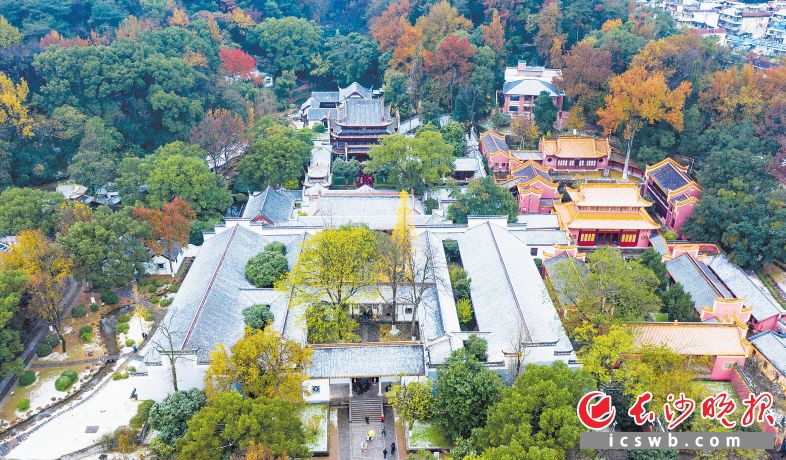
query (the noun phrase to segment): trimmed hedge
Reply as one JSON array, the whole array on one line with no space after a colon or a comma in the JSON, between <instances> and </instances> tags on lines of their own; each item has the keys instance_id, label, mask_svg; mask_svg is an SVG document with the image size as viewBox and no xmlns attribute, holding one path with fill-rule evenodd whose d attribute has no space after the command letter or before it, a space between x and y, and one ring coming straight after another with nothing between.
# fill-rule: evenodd
<instances>
[{"instance_id":1,"label":"trimmed hedge","mask_svg":"<svg viewBox=\"0 0 786 460\"><path fill-rule=\"evenodd\" d=\"M97 304L93 303L94 304L91 304L89 308L91 312L95 312L94 313L99 311L99 307Z\"/></svg>"},{"instance_id":2,"label":"trimmed hedge","mask_svg":"<svg viewBox=\"0 0 786 460\"><path fill-rule=\"evenodd\" d=\"M42 358L48 356L52 353L53 349L48 343L41 343L38 347L36 353L36 355L40 358Z\"/></svg>"},{"instance_id":3,"label":"trimmed hedge","mask_svg":"<svg viewBox=\"0 0 786 460\"><path fill-rule=\"evenodd\" d=\"M72 308L71 312L71 316L74 318L81 318L87 315L87 309L85 305L77 305Z\"/></svg>"},{"instance_id":4,"label":"trimmed hedge","mask_svg":"<svg viewBox=\"0 0 786 460\"><path fill-rule=\"evenodd\" d=\"M92 342L94 335L92 332L84 332L79 334L80 340L84 343L88 343Z\"/></svg>"},{"instance_id":5,"label":"trimmed hedge","mask_svg":"<svg viewBox=\"0 0 786 460\"><path fill-rule=\"evenodd\" d=\"M17 411L22 412L29 410L30 406L30 402L28 398L22 398L17 404Z\"/></svg>"},{"instance_id":6,"label":"trimmed hedge","mask_svg":"<svg viewBox=\"0 0 786 460\"><path fill-rule=\"evenodd\" d=\"M122 322L124 323L118 323L117 327L117 331L121 333L127 333L129 330L129 324L126 322Z\"/></svg>"},{"instance_id":7,"label":"trimmed hedge","mask_svg":"<svg viewBox=\"0 0 786 460\"><path fill-rule=\"evenodd\" d=\"M117 319L117 322L120 323L127 323L130 321L131 317L128 313L124 313L120 315L119 315Z\"/></svg>"},{"instance_id":8,"label":"trimmed hedge","mask_svg":"<svg viewBox=\"0 0 786 460\"><path fill-rule=\"evenodd\" d=\"M70 378L71 380L75 382L78 378L78 374L75 370L71 369L67 369L60 375L62 376L66 376Z\"/></svg>"},{"instance_id":9,"label":"trimmed hedge","mask_svg":"<svg viewBox=\"0 0 786 460\"><path fill-rule=\"evenodd\" d=\"M161 302L161 298L158 296L153 296L149 299L150 301L150 302L154 304L158 304Z\"/></svg>"},{"instance_id":10,"label":"trimmed hedge","mask_svg":"<svg viewBox=\"0 0 786 460\"><path fill-rule=\"evenodd\" d=\"M82 326L79 331L80 334L93 332L93 330L92 326L88 325L84 325L86 326Z\"/></svg>"},{"instance_id":11,"label":"trimmed hedge","mask_svg":"<svg viewBox=\"0 0 786 460\"><path fill-rule=\"evenodd\" d=\"M125 346L130 347L134 345L136 340L129 338L125 340Z\"/></svg>"},{"instance_id":12,"label":"trimmed hedge","mask_svg":"<svg viewBox=\"0 0 786 460\"><path fill-rule=\"evenodd\" d=\"M252 257L247 263L244 270L246 278L255 286L259 288L268 288L273 286L273 284L289 270L287 258L279 252L274 250L268 251L266 250Z\"/></svg>"},{"instance_id":13,"label":"trimmed hedge","mask_svg":"<svg viewBox=\"0 0 786 460\"><path fill-rule=\"evenodd\" d=\"M126 379L130 376L127 372L123 372L117 371L112 374L112 380L117 380Z\"/></svg>"},{"instance_id":14,"label":"trimmed hedge","mask_svg":"<svg viewBox=\"0 0 786 460\"><path fill-rule=\"evenodd\" d=\"M164 299L158 304L162 307L167 307L172 304L174 299L172 298L166 298L168 299Z\"/></svg>"},{"instance_id":15,"label":"trimmed hedge","mask_svg":"<svg viewBox=\"0 0 786 460\"><path fill-rule=\"evenodd\" d=\"M112 305L117 304L119 300L119 298L117 294L111 291L105 291L100 294L101 298L102 301L107 304Z\"/></svg>"},{"instance_id":16,"label":"trimmed hedge","mask_svg":"<svg viewBox=\"0 0 786 460\"><path fill-rule=\"evenodd\" d=\"M23 387L28 386L35 382L37 378L36 373L31 370L25 370L23 374L19 377L18 381L18 385Z\"/></svg>"},{"instance_id":17,"label":"trimmed hedge","mask_svg":"<svg viewBox=\"0 0 786 460\"><path fill-rule=\"evenodd\" d=\"M55 382L55 388L59 391L65 391L72 386L74 382L68 377L67 376L61 375Z\"/></svg>"}]
</instances>

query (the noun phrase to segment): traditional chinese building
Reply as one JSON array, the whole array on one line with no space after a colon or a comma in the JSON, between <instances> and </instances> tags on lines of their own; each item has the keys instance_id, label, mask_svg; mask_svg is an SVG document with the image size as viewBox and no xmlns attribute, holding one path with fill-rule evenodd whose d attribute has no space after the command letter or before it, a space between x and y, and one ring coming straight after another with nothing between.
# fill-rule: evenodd
<instances>
[{"instance_id":1,"label":"traditional chinese building","mask_svg":"<svg viewBox=\"0 0 786 460\"><path fill-rule=\"evenodd\" d=\"M535 99L544 91L548 94L559 111L558 120L562 119L562 109L565 92L554 85L554 81L559 79L563 72L559 69L550 69L540 66L527 66L526 61L519 61L516 67L507 67L504 76L505 80L502 92L502 111L516 117L532 118Z\"/></svg>"},{"instance_id":2,"label":"traditional chinese building","mask_svg":"<svg viewBox=\"0 0 786 460\"><path fill-rule=\"evenodd\" d=\"M710 323L649 322L628 324L633 337L635 347L646 345L666 346L676 353L691 358L710 359L709 369L706 375L700 376L710 380L730 380L734 373L735 365L742 365L745 361L750 352L750 345L745 338L746 328L738 323L732 324Z\"/></svg>"},{"instance_id":3,"label":"traditional chinese building","mask_svg":"<svg viewBox=\"0 0 786 460\"><path fill-rule=\"evenodd\" d=\"M701 196L702 191L698 184L690 178L686 168L669 157L662 161L645 169L645 180L643 188L644 195L654 202L654 211L664 224L674 231L679 233L682 226L692 214Z\"/></svg>"},{"instance_id":4,"label":"traditional chinese building","mask_svg":"<svg viewBox=\"0 0 786 460\"><path fill-rule=\"evenodd\" d=\"M398 132L398 121L385 106L384 101L379 94L355 82L347 87L334 91L313 92L310 98L302 104L299 112L301 120L309 127L322 123L330 132L330 143L334 154L357 158L361 160L365 159L371 146L378 143L380 137Z\"/></svg>"},{"instance_id":5,"label":"traditional chinese building","mask_svg":"<svg viewBox=\"0 0 786 460\"><path fill-rule=\"evenodd\" d=\"M551 180L548 169L534 161L530 160L522 163L517 163L510 168L510 172L506 180L499 184L508 189L516 196L521 214L546 214L551 212L554 203L561 201L561 195L558 191L558 184Z\"/></svg>"},{"instance_id":6,"label":"traditional chinese building","mask_svg":"<svg viewBox=\"0 0 786 460\"><path fill-rule=\"evenodd\" d=\"M648 214L646 210L652 203L642 198L636 184L616 184L582 183L578 189L567 188L567 192L572 201L564 203L555 203L554 207L562 228L568 231L573 242L579 246L588 247L606 246L643 249L649 246L649 234L660 227Z\"/></svg>"},{"instance_id":7,"label":"traditional chinese building","mask_svg":"<svg viewBox=\"0 0 786 460\"><path fill-rule=\"evenodd\" d=\"M728 260L714 244L667 244L659 233L651 237L652 246L662 255L669 277L675 282L679 283L692 299L698 319L702 321L731 322L735 320L747 325L752 333L770 330L786 330L786 324L783 319L786 312L772 295L763 286L754 274L748 274Z\"/></svg>"},{"instance_id":8,"label":"traditional chinese building","mask_svg":"<svg viewBox=\"0 0 786 460\"><path fill-rule=\"evenodd\" d=\"M550 169L558 172L569 171L595 171L609 168L609 157L611 150L608 139L598 139L590 137L566 136L568 137L542 138L540 142L540 150L542 154L542 164Z\"/></svg>"}]
</instances>

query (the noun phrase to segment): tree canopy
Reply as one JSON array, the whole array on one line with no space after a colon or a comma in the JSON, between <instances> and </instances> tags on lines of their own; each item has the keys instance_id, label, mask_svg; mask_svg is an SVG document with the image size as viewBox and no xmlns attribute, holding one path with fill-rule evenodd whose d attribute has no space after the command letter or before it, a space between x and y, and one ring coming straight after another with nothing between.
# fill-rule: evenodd
<instances>
[{"instance_id":1,"label":"tree canopy","mask_svg":"<svg viewBox=\"0 0 786 460\"><path fill-rule=\"evenodd\" d=\"M425 188L439 184L453 171L454 159L454 149L451 145L447 144L440 133L436 131L425 130L417 133L414 138L398 134L384 137L379 145L372 146L369 152L369 160L364 167L367 173L381 175L387 178L392 184L398 188L421 191Z\"/></svg>"},{"instance_id":2,"label":"tree canopy","mask_svg":"<svg viewBox=\"0 0 786 460\"><path fill-rule=\"evenodd\" d=\"M489 176L480 179L474 179L470 181L465 192L458 195L455 201L448 208L448 217L456 223L467 223L467 216L485 216L498 215L507 216L509 222L515 222L519 213L518 203L513 195L506 189L496 184L493 177Z\"/></svg>"}]
</instances>

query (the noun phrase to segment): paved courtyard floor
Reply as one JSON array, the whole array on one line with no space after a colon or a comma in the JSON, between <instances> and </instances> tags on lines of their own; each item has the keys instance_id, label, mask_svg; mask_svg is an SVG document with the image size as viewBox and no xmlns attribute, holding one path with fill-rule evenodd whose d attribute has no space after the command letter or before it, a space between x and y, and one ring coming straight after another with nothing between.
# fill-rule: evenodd
<instances>
[{"instance_id":1,"label":"paved courtyard floor","mask_svg":"<svg viewBox=\"0 0 786 460\"><path fill-rule=\"evenodd\" d=\"M405 458L405 456L399 457L402 453L398 441L396 445L397 449L395 454L391 454L391 444L396 441L395 424L393 420L393 412L387 405L384 409L385 419L384 427L385 434L383 434L383 424L378 421L367 424L363 423L348 423L347 419L339 418L338 430L347 432L349 434L343 438L339 435L340 442L345 441L344 445L339 446L339 460L363 460L367 459L378 460L384 460L385 456L383 451L387 450L387 459ZM375 431L376 435L368 444L368 448L363 452L362 443L366 440L369 430Z\"/></svg>"}]
</instances>

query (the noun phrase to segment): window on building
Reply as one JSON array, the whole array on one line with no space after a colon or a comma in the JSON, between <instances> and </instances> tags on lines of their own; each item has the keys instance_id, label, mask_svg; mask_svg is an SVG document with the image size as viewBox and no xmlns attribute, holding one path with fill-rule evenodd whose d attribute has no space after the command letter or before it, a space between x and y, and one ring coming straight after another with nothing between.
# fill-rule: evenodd
<instances>
[{"instance_id":1,"label":"window on building","mask_svg":"<svg viewBox=\"0 0 786 460\"><path fill-rule=\"evenodd\" d=\"M574 160L574 166L579 166L580 164L580 160Z\"/></svg>"},{"instance_id":2,"label":"window on building","mask_svg":"<svg viewBox=\"0 0 786 460\"><path fill-rule=\"evenodd\" d=\"M406 307L405 310L405 314L412 314L413 312L413 308L411 307Z\"/></svg>"},{"instance_id":3,"label":"window on building","mask_svg":"<svg viewBox=\"0 0 786 460\"><path fill-rule=\"evenodd\" d=\"M313 394L317 394L320 393L321 389L321 387L317 385L315 385L311 387L311 391Z\"/></svg>"},{"instance_id":4,"label":"window on building","mask_svg":"<svg viewBox=\"0 0 786 460\"><path fill-rule=\"evenodd\" d=\"M159 270L164 269L164 264L162 263L157 263L156 265Z\"/></svg>"},{"instance_id":5,"label":"window on building","mask_svg":"<svg viewBox=\"0 0 786 460\"><path fill-rule=\"evenodd\" d=\"M726 370L731 370L733 367L734 363L732 362L724 362L723 365L723 369Z\"/></svg>"},{"instance_id":6,"label":"window on building","mask_svg":"<svg viewBox=\"0 0 786 460\"><path fill-rule=\"evenodd\" d=\"M538 254L538 249L536 248L531 248L530 251L531 256L537 256Z\"/></svg>"},{"instance_id":7,"label":"window on building","mask_svg":"<svg viewBox=\"0 0 786 460\"><path fill-rule=\"evenodd\" d=\"M510 95L510 101L518 101L520 100L520 96L518 95Z\"/></svg>"}]
</instances>

